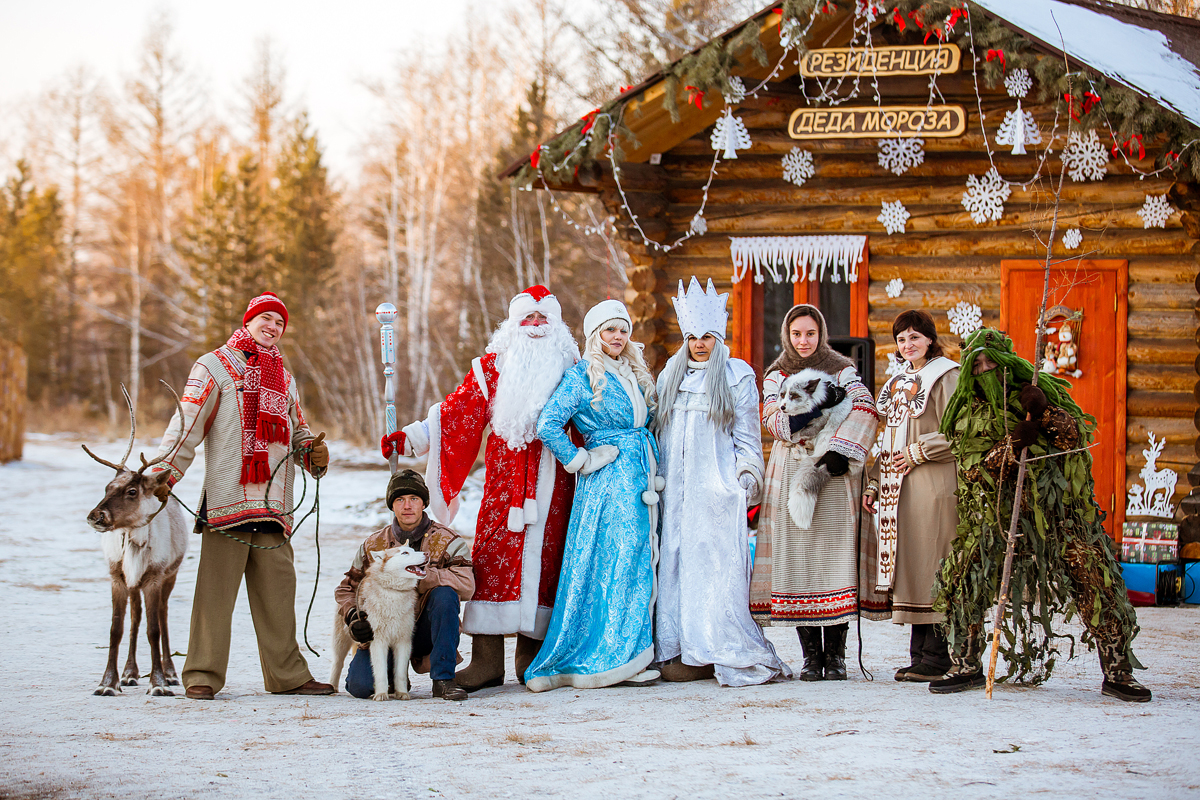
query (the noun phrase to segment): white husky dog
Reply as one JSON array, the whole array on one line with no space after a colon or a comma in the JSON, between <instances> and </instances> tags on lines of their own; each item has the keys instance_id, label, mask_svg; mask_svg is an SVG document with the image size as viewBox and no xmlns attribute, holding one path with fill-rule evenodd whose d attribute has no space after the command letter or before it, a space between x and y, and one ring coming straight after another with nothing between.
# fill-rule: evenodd
<instances>
[{"instance_id":1,"label":"white husky dog","mask_svg":"<svg viewBox=\"0 0 1200 800\"><path fill-rule=\"evenodd\" d=\"M388 700L388 655L390 650L394 655L392 683L396 691L390 695L391 699L408 700L408 672L417 607L417 584L425 575L426 554L404 545L377 552L367 552L364 576L357 589L357 607L366 614L373 633L373 639L369 645L370 659L374 681L374 692L371 699L378 701ZM332 640L333 660L330 683L337 688L346 655L356 645L340 613L336 614Z\"/></svg>"},{"instance_id":2,"label":"white husky dog","mask_svg":"<svg viewBox=\"0 0 1200 800\"><path fill-rule=\"evenodd\" d=\"M847 398L845 389L833 383L829 374L813 369L804 369L784 379L780 389L780 408L790 416L821 412L798 432L808 451L801 459L793 478L789 492L788 512L799 529L808 529L811 525L818 496L831 476L826 466L816 464L827 451L829 444L841 423L848 417L852 404Z\"/></svg>"}]
</instances>

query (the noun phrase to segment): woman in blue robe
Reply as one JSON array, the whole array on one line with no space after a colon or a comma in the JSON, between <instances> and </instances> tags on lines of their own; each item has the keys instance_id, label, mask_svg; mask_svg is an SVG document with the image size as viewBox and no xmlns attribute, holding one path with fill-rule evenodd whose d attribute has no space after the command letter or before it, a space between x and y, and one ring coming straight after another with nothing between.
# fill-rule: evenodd
<instances>
[{"instance_id":1,"label":"woman in blue robe","mask_svg":"<svg viewBox=\"0 0 1200 800\"><path fill-rule=\"evenodd\" d=\"M567 372L539 416L538 436L577 481L557 594L548 631L540 651L526 672L526 686L535 693L560 687L595 688L622 683L645 684L659 677L658 671L647 669L654 657L652 618L656 593L658 476L656 441L648 429L654 413L654 384L637 345L628 341L632 324L623 303L609 299L592 308L585 317L585 357ZM576 447L563 429L571 421L585 441L585 447Z\"/></svg>"}]
</instances>

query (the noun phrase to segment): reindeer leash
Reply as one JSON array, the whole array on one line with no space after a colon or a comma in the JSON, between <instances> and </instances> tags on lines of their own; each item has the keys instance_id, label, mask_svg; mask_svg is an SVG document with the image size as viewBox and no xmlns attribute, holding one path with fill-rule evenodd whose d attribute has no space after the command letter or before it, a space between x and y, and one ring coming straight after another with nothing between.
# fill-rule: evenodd
<instances>
[{"instance_id":1,"label":"reindeer leash","mask_svg":"<svg viewBox=\"0 0 1200 800\"><path fill-rule=\"evenodd\" d=\"M316 573L312 592L306 613L303 633L305 646L317 657L321 657L308 641L308 626L319 585L321 566L321 555L319 537L319 518L320 498L319 494L321 477L313 476L315 482L313 504L309 511L294 523L289 534L283 522L284 517L290 514L294 515L295 509L301 507L307 494L307 470L299 470L302 477L302 493L290 512L281 513L273 510L265 498L269 496L271 486L279 469L287 463L294 455L311 449L311 440L291 449L272 471L266 485L264 496L264 508L268 516L276 520L284 529L283 540L278 544L269 546L256 544L247 541L225 530L213 530L232 540L251 548L262 550L276 550L289 543L291 539L310 516L316 515L314 521L314 542L316 554ZM181 507L197 521L202 521L198 512L186 505L172 489L169 493L169 497L174 497ZM156 515L165 507L167 500L164 500Z\"/></svg>"}]
</instances>

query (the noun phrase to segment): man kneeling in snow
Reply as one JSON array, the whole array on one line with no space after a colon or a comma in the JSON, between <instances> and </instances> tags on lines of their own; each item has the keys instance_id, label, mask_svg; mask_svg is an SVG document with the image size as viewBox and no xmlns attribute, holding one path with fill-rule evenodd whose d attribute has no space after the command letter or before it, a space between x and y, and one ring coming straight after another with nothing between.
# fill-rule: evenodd
<instances>
[{"instance_id":1,"label":"man kneeling in snow","mask_svg":"<svg viewBox=\"0 0 1200 800\"><path fill-rule=\"evenodd\" d=\"M476 589L469 545L451 529L431 520L425 512L429 499L429 492L422 475L410 469L403 469L393 475L388 484L385 503L395 512L391 524L369 536L359 548L351 568L335 592L335 600L354 640L361 643L348 669L345 687L348 693L359 698L370 698L375 690L368 645L373 637L370 619L356 607L356 592L365 572L366 554L404 545L427 554L426 574L418 584L417 619L413 634L412 667L419 673L429 672L433 682L433 696L456 701L467 700L467 692L454 682L460 632L459 621L460 602L471 598ZM390 687L388 691L404 691L406 687ZM389 653L388 674L394 674Z\"/></svg>"}]
</instances>

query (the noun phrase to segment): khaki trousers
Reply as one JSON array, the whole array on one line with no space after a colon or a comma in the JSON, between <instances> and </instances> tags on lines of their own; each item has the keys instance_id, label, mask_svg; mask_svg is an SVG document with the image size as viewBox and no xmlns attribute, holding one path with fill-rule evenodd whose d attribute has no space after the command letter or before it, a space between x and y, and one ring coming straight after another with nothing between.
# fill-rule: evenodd
<instances>
[{"instance_id":1,"label":"khaki trousers","mask_svg":"<svg viewBox=\"0 0 1200 800\"><path fill-rule=\"evenodd\" d=\"M284 692L300 686L313 678L296 639L295 599L296 579L291 542L273 550L251 548L206 525L202 534L201 553L192 610L188 652L182 676L183 686L208 685L217 693L225 684L230 648L232 615L243 574L257 640L265 687L268 692ZM244 541L267 547L281 544L283 533L236 533L232 534Z\"/></svg>"}]
</instances>

